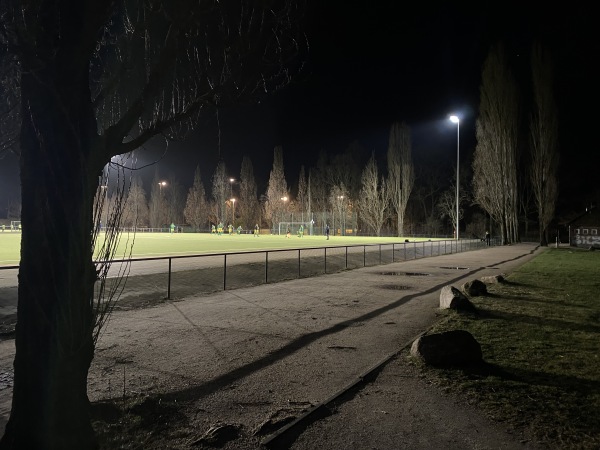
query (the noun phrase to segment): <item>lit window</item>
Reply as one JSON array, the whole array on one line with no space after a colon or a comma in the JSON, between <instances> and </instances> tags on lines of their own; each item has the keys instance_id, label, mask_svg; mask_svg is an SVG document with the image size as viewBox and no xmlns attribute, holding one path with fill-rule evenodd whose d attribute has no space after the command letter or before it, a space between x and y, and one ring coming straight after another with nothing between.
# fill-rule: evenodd
<instances>
[{"instance_id":1,"label":"lit window","mask_svg":"<svg viewBox=\"0 0 600 450\"><path fill-rule=\"evenodd\" d=\"M592 229L591 232L592 235L597 235L597 229Z\"/></svg>"},{"instance_id":2,"label":"lit window","mask_svg":"<svg viewBox=\"0 0 600 450\"><path fill-rule=\"evenodd\" d=\"M589 230L587 229L583 229L583 234L585 235L589 234Z\"/></svg>"}]
</instances>

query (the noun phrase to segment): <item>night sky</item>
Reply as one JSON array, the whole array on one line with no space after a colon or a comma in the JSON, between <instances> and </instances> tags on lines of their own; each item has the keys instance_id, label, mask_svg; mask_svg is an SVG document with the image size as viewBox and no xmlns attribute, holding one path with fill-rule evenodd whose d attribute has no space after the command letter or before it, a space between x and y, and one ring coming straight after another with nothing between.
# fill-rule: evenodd
<instances>
[{"instance_id":1,"label":"night sky","mask_svg":"<svg viewBox=\"0 0 600 450\"><path fill-rule=\"evenodd\" d=\"M461 116L461 165L469 165L475 144L475 123L478 108L481 67L491 45L502 40L508 48L520 86L527 96L530 40L539 35L552 50L557 63L557 100L559 107L561 162L561 205L562 209L579 208L597 184L593 178L600 164L594 130L597 126L592 109L598 99L597 72L593 68L600 50L591 12L583 5L573 9L553 9L549 4L512 8L502 1L490 6L457 5L447 2L442 6L407 6L406 2L379 0L375 2L331 0L309 0L305 19L309 50L304 70L289 86L257 104L208 111L196 131L183 142L170 142L166 155L164 141L155 139L138 152L138 167L159 159L157 166L161 178L176 177L187 188L192 182L194 169L199 163L206 188L219 158L223 158L232 176L238 178L242 155L251 157L260 189L265 189L271 167L274 146L282 145L288 184L295 185L301 163L308 167L315 164L319 152L340 153L356 140L365 150L365 159L373 151L381 161L385 157L389 130L393 120L405 121L412 129L414 162L433 159L447 165L450 179L456 157L456 126L448 121L449 113ZM18 182L15 157L9 156L0 161L0 217ZM141 171L148 192L156 166Z\"/></svg>"}]
</instances>

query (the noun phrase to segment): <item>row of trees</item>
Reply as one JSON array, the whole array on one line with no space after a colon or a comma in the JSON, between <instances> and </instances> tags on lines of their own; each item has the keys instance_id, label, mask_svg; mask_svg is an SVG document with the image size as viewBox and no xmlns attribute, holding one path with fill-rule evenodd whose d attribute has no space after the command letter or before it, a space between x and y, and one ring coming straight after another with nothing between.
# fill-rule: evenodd
<instances>
[{"instance_id":1,"label":"row of trees","mask_svg":"<svg viewBox=\"0 0 600 450\"><path fill-rule=\"evenodd\" d=\"M411 154L410 130L406 124L394 123L391 128L387 158L387 177L381 176L374 153L365 165L359 159L365 153L356 144L344 154L330 158L323 154L317 166L307 172L301 167L295 189L290 188L284 174L283 147L276 147L267 190L259 199L252 163L249 157L243 157L239 179L239 189L233 189L234 178L228 176L225 162L219 162L214 172L209 197L202 181L200 167L196 168L193 184L186 195L178 180L161 181L155 172L148 201L140 178L134 176L123 204L117 204L112 196L108 198L105 214L117 207L123 209L121 225L127 227L164 227L171 223L187 224L197 230L206 230L210 224L222 223L251 229L255 223L275 229L279 222L301 222L323 227L328 224L344 233L347 228L355 234L359 228L364 233L379 235L385 222L393 215L398 237L403 235L406 209L415 178Z\"/></svg>"},{"instance_id":2,"label":"row of trees","mask_svg":"<svg viewBox=\"0 0 600 450\"><path fill-rule=\"evenodd\" d=\"M476 126L477 142L473 164L473 201L485 210L498 226L503 243L519 242L520 238L520 217L526 217L530 211L529 205L532 198L535 206L532 210L536 213L541 245L548 245L548 228L554 216L556 202L558 195L558 116L553 89L553 68L550 53L539 43L535 43L531 53L531 75L532 105L524 105L515 74L511 68L505 49L501 44L493 47L483 66L479 115ZM521 121L524 109L530 111L528 121Z\"/></svg>"}]
</instances>

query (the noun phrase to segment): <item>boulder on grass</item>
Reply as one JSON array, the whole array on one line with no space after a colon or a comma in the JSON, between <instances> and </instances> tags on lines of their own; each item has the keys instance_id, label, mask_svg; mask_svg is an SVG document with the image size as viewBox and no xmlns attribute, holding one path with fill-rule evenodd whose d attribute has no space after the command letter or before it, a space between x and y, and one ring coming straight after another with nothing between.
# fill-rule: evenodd
<instances>
[{"instance_id":1,"label":"boulder on grass","mask_svg":"<svg viewBox=\"0 0 600 450\"><path fill-rule=\"evenodd\" d=\"M461 291L456 288L452 286L446 286L441 289L440 295L440 309L453 309L459 311L468 311L470 312L475 311L475 307Z\"/></svg>"},{"instance_id":2,"label":"boulder on grass","mask_svg":"<svg viewBox=\"0 0 600 450\"><path fill-rule=\"evenodd\" d=\"M479 363L482 361L482 353L480 345L470 333L464 330L455 330L446 332L421 336L413 342L411 349L411 355L419 358L423 360L425 364L437 366L461 366Z\"/></svg>"},{"instance_id":3,"label":"boulder on grass","mask_svg":"<svg viewBox=\"0 0 600 450\"><path fill-rule=\"evenodd\" d=\"M487 284L494 284L503 283L505 280L504 276L501 274L497 275L491 276L485 276L480 278L480 281Z\"/></svg>"},{"instance_id":4,"label":"boulder on grass","mask_svg":"<svg viewBox=\"0 0 600 450\"><path fill-rule=\"evenodd\" d=\"M469 296L473 297L474 296L483 296L487 295L487 287L485 283L479 280L475 279L464 283L461 287L463 292Z\"/></svg>"}]
</instances>

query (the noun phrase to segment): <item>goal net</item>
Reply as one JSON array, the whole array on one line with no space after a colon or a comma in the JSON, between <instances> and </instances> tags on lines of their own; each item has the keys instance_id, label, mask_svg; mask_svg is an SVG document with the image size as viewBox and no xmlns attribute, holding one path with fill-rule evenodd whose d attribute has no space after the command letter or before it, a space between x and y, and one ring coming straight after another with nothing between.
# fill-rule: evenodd
<instances>
[{"instance_id":1,"label":"goal net","mask_svg":"<svg viewBox=\"0 0 600 450\"><path fill-rule=\"evenodd\" d=\"M10 227L11 231L21 231L21 221L11 221L11 225Z\"/></svg>"},{"instance_id":2,"label":"goal net","mask_svg":"<svg viewBox=\"0 0 600 450\"><path fill-rule=\"evenodd\" d=\"M288 228L291 235L298 235L302 226L303 231L303 235L309 235L309 229L310 222L279 222L278 227L278 235L286 235Z\"/></svg>"}]
</instances>

